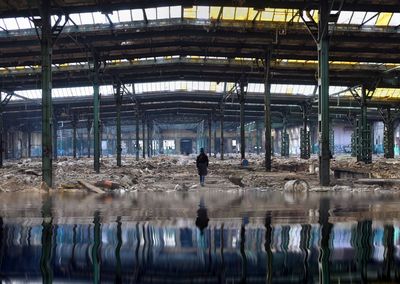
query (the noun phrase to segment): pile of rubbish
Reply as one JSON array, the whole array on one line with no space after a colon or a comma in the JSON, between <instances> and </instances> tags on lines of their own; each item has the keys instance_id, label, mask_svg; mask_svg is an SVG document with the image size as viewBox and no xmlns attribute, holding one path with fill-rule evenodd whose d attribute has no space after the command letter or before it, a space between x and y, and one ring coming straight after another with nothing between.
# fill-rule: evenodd
<instances>
[{"instance_id":1,"label":"pile of rubbish","mask_svg":"<svg viewBox=\"0 0 400 284\"><path fill-rule=\"evenodd\" d=\"M54 168L54 185L52 190L65 191L86 191L99 193L112 192L158 192L203 190L199 185L194 156L160 156L136 161L134 156L123 157L123 163L121 167L117 167L115 157L101 159L101 167L99 175L93 170L93 159L87 158L74 159L63 157L53 162ZM303 191L348 190L353 184L341 183L335 186L324 188L319 187L318 176L318 161L316 157L306 160L293 157L287 158L273 157L271 173L264 170L264 160L262 156L250 156L244 165L239 157L227 156L224 161L210 157L209 175L207 176L205 189L210 190L235 191L253 189L296 192ZM4 167L0 169L0 191L6 192L13 191L47 189L42 182L41 159L26 159L18 161L7 161ZM353 157L339 157L331 161L331 167L355 169L369 172L373 178L385 178L400 179L400 161L375 158L373 164L366 165L358 162Z\"/></svg>"}]
</instances>

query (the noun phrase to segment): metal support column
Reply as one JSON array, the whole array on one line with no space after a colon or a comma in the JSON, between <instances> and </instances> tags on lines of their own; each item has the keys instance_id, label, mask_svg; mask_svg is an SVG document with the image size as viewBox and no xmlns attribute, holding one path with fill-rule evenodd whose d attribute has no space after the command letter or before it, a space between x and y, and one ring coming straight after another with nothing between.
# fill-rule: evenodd
<instances>
[{"instance_id":1,"label":"metal support column","mask_svg":"<svg viewBox=\"0 0 400 284\"><path fill-rule=\"evenodd\" d=\"M77 144L77 116L75 115L73 115L72 125L73 129L72 145L73 151L73 158L77 158L77 150L76 152Z\"/></svg>"},{"instance_id":2,"label":"metal support column","mask_svg":"<svg viewBox=\"0 0 400 284\"><path fill-rule=\"evenodd\" d=\"M357 155L357 161L361 161L367 164L372 163L371 135L371 130L368 124L367 115L367 99L369 98L366 87L363 85L362 87L360 101L361 111L360 116L358 122L358 135L359 139Z\"/></svg>"},{"instance_id":3,"label":"metal support column","mask_svg":"<svg viewBox=\"0 0 400 284\"><path fill-rule=\"evenodd\" d=\"M136 148L135 146L136 154L136 161L139 161L139 132L140 131L139 128L139 110L137 110L136 115Z\"/></svg>"},{"instance_id":4,"label":"metal support column","mask_svg":"<svg viewBox=\"0 0 400 284\"><path fill-rule=\"evenodd\" d=\"M4 147L3 138L4 127L3 122L3 108L0 104L0 168L4 167L3 166L3 154L4 152L3 145ZM1 91L0 94L0 103L2 100Z\"/></svg>"},{"instance_id":5,"label":"metal support column","mask_svg":"<svg viewBox=\"0 0 400 284\"><path fill-rule=\"evenodd\" d=\"M93 63L93 130L94 136L93 134L94 144L94 169L96 173L100 173L100 131L99 127L100 121L100 108L99 77L99 73L100 63L98 58L96 54L94 54Z\"/></svg>"},{"instance_id":6,"label":"metal support column","mask_svg":"<svg viewBox=\"0 0 400 284\"><path fill-rule=\"evenodd\" d=\"M208 149L209 157L211 157L212 151L212 114L211 114L208 120Z\"/></svg>"},{"instance_id":7,"label":"metal support column","mask_svg":"<svg viewBox=\"0 0 400 284\"><path fill-rule=\"evenodd\" d=\"M32 140L32 134L31 130L28 130L28 142L27 157L30 158L31 158L31 152L32 142L31 144Z\"/></svg>"},{"instance_id":8,"label":"metal support column","mask_svg":"<svg viewBox=\"0 0 400 284\"><path fill-rule=\"evenodd\" d=\"M308 108L305 104L302 108L303 108L303 126L301 130L300 131L301 135L300 136L301 141L300 144L300 157L303 159L309 159L310 157L311 148L310 143L310 133L308 130L308 119L309 121L308 112Z\"/></svg>"},{"instance_id":9,"label":"metal support column","mask_svg":"<svg viewBox=\"0 0 400 284\"><path fill-rule=\"evenodd\" d=\"M222 108L221 110L220 127L220 146L221 160L224 160L224 128L224 113Z\"/></svg>"},{"instance_id":10,"label":"metal support column","mask_svg":"<svg viewBox=\"0 0 400 284\"><path fill-rule=\"evenodd\" d=\"M265 171L271 171L271 156L272 148L271 144L272 140L271 133L271 94L270 90L271 88L270 77L271 49L267 49L265 56L264 63L265 67L264 90L264 121L265 139L264 143L265 143Z\"/></svg>"},{"instance_id":11,"label":"metal support column","mask_svg":"<svg viewBox=\"0 0 400 284\"><path fill-rule=\"evenodd\" d=\"M42 98L42 180L48 187L52 187L53 183L52 158L52 137L51 133L52 123L52 72L51 68L52 66L52 37L51 16L50 12L51 2L50 0L42 0L40 12L41 12L41 61L42 69L41 76Z\"/></svg>"},{"instance_id":12,"label":"metal support column","mask_svg":"<svg viewBox=\"0 0 400 284\"><path fill-rule=\"evenodd\" d=\"M318 36L318 63L319 68L318 73L318 84L319 88L318 103L318 126L319 132L320 154L319 158L320 170L320 175L319 177L321 186L328 186L330 183L330 163L329 130L329 39L328 24L329 14L330 14L328 1L324 0L320 0L319 7Z\"/></svg>"},{"instance_id":13,"label":"metal support column","mask_svg":"<svg viewBox=\"0 0 400 284\"><path fill-rule=\"evenodd\" d=\"M58 158L58 144L57 146L58 138L57 140L58 132L58 125L57 118L55 114L53 114L53 125L52 129L53 143L53 160L57 160Z\"/></svg>"},{"instance_id":14,"label":"metal support column","mask_svg":"<svg viewBox=\"0 0 400 284\"><path fill-rule=\"evenodd\" d=\"M244 81L240 81L239 86L240 84L240 89L238 95L239 95L240 109L240 147L241 159L245 159L245 152L246 148L245 141L245 101L247 89L247 85Z\"/></svg>"},{"instance_id":15,"label":"metal support column","mask_svg":"<svg viewBox=\"0 0 400 284\"><path fill-rule=\"evenodd\" d=\"M283 120L283 127L281 135L281 156L284 157L289 157L289 146L290 148L289 141L289 135L287 132L287 119L286 115L284 115Z\"/></svg>"},{"instance_id":16,"label":"metal support column","mask_svg":"<svg viewBox=\"0 0 400 284\"><path fill-rule=\"evenodd\" d=\"M255 123L256 139L256 152L258 156L260 153L260 144L261 146L260 139L261 138L259 126L259 121L256 120Z\"/></svg>"},{"instance_id":17,"label":"metal support column","mask_svg":"<svg viewBox=\"0 0 400 284\"><path fill-rule=\"evenodd\" d=\"M147 127L147 146L148 156L149 158L152 157L152 146L151 148L152 143L152 139L151 126L151 122L150 124L148 120Z\"/></svg>"},{"instance_id":18,"label":"metal support column","mask_svg":"<svg viewBox=\"0 0 400 284\"><path fill-rule=\"evenodd\" d=\"M214 140L213 146L214 148L214 158L216 158L217 152L217 124L215 120L213 121L214 127L214 134L213 132Z\"/></svg>"},{"instance_id":19,"label":"metal support column","mask_svg":"<svg viewBox=\"0 0 400 284\"><path fill-rule=\"evenodd\" d=\"M143 114L142 123L142 156L144 160L146 157L146 133L145 129L146 123L145 117Z\"/></svg>"},{"instance_id":20,"label":"metal support column","mask_svg":"<svg viewBox=\"0 0 400 284\"><path fill-rule=\"evenodd\" d=\"M384 119L384 157L387 158L394 158L394 121L392 116L390 107L388 107Z\"/></svg>"},{"instance_id":21,"label":"metal support column","mask_svg":"<svg viewBox=\"0 0 400 284\"><path fill-rule=\"evenodd\" d=\"M90 134L91 126L91 122L88 118L87 123L87 148L88 150L87 157L90 158L91 146L91 139Z\"/></svg>"},{"instance_id":22,"label":"metal support column","mask_svg":"<svg viewBox=\"0 0 400 284\"><path fill-rule=\"evenodd\" d=\"M118 82L115 89L116 109L117 113L116 114L116 137L117 143L116 141L117 162L117 166L120 167L122 166L121 157L122 152L121 137L121 111L122 101L121 88L121 84L122 83Z\"/></svg>"}]
</instances>

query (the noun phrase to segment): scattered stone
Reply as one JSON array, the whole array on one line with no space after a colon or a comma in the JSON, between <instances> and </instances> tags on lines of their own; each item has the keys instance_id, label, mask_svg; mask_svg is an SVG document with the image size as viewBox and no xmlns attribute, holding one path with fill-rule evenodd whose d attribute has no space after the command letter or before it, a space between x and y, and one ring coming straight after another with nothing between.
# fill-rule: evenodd
<instances>
[{"instance_id":1,"label":"scattered stone","mask_svg":"<svg viewBox=\"0 0 400 284\"><path fill-rule=\"evenodd\" d=\"M25 170L24 173L30 175L41 176L41 174L31 169L27 169L29 170Z\"/></svg>"},{"instance_id":2,"label":"scattered stone","mask_svg":"<svg viewBox=\"0 0 400 284\"><path fill-rule=\"evenodd\" d=\"M303 180L295 179L297 180L291 180L285 183L284 187L284 191L289 192L305 192L309 190L309 186L307 182Z\"/></svg>"},{"instance_id":3,"label":"scattered stone","mask_svg":"<svg viewBox=\"0 0 400 284\"><path fill-rule=\"evenodd\" d=\"M243 177L239 176L236 176L230 175L228 178L232 183L241 187L244 187L244 184L242 182Z\"/></svg>"}]
</instances>

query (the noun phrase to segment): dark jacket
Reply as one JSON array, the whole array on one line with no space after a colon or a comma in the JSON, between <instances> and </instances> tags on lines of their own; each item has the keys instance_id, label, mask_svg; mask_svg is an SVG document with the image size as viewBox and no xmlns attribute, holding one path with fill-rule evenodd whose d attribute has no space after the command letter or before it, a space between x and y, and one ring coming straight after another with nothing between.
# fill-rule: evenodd
<instances>
[{"instance_id":1,"label":"dark jacket","mask_svg":"<svg viewBox=\"0 0 400 284\"><path fill-rule=\"evenodd\" d=\"M201 154L197 156L196 165L198 170L198 174L203 176L207 175L207 169L209 162L207 155L205 153L201 153Z\"/></svg>"}]
</instances>

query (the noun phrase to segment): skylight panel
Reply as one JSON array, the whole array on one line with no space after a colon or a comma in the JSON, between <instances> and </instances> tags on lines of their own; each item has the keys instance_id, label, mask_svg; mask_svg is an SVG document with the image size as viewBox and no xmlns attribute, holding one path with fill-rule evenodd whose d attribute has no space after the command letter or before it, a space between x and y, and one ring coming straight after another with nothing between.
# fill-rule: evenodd
<instances>
[{"instance_id":1,"label":"skylight panel","mask_svg":"<svg viewBox=\"0 0 400 284\"><path fill-rule=\"evenodd\" d=\"M157 18L157 12L156 8L147 8L146 10L145 8L146 15L148 20L156 20Z\"/></svg>"},{"instance_id":2,"label":"skylight panel","mask_svg":"<svg viewBox=\"0 0 400 284\"><path fill-rule=\"evenodd\" d=\"M108 14L108 16L113 23L119 23L120 21L118 15L118 11L113 11L113 12Z\"/></svg>"},{"instance_id":3,"label":"skylight panel","mask_svg":"<svg viewBox=\"0 0 400 284\"><path fill-rule=\"evenodd\" d=\"M214 20L218 19L219 14L221 9L222 9L222 7L212 6L210 8L210 17L213 21Z\"/></svg>"},{"instance_id":4,"label":"skylight panel","mask_svg":"<svg viewBox=\"0 0 400 284\"><path fill-rule=\"evenodd\" d=\"M81 23L83 25L95 24L94 23L94 21L92 13L80 13Z\"/></svg>"},{"instance_id":5,"label":"skylight panel","mask_svg":"<svg viewBox=\"0 0 400 284\"><path fill-rule=\"evenodd\" d=\"M132 21L131 10L121 10L116 13L118 13L119 21L120 22L130 22ZM142 12L141 13L142 15ZM143 18L143 15L142 16Z\"/></svg>"},{"instance_id":6,"label":"skylight panel","mask_svg":"<svg viewBox=\"0 0 400 284\"><path fill-rule=\"evenodd\" d=\"M131 17L132 21L143 21L144 19L143 10L139 9L135 9L131 10Z\"/></svg>"},{"instance_id":7,"label":"skylight panel","mask_svg":"<svg viewBox=\"0 0 400 284\"><path fill-rule=\"evenodd\" d=\"M235 16L235 8L233 7L224 7L223 9L222 18L225 20L233 20Z\"/></svg>"},{"instance_id":8,"label":"skylight panel","mask_svg":"<svg viewBox=\"0 0 400 284\"><path fill-rule=\"evenodd\" d=\"M382 13L384 12L380 13L376 22L376 25L379 26L387 26L389 23L393 14L394 13Z\"/></svg>"},{"instance_id":9,"label":"skylight panel","mask_svg":"<svg viewBox=\"0 0 400 284\"><path fill-rule=\"evenodd\" d=\"M399 26L400 24L400 13L393 13L393 15L389 23L389 26Z\"/></svg>"},{"instance_id":10,"label":"skylight panel","mask_svg":"<svg viewBox=\"0 0 400 284\"><path fill-rule=\"evenodd\" d=\"M32 26L30 20L27 18L16 18L16 20L20 29L28 29L32 28Z\"/></svg>"},{"instance_id":11,"label":"skylight panel","mask_svg":"<svg viewBox=\"0 0 400 284\"><path fill-rule=\"evenodd\" d=\"M170 18L169 11L169 7L158 7L157 9L156 7L157 13L157 18L158 20L163 19L168 19Z\"/></svg>"},{"instance_id":12,"label":"skylight panel","mask_svg":"<svg viewBox=\"0 0 400 284\"><path fill-rule=\"evenodd\" d=\"M170 18L181 18L181 14L182 8L181 6L171 6L170 9Z\"/></svg>"},{"instance_id":13,"label":"skylight panel","mask_svg":"<svg viewBox=\"0 0 400 284\"><path fill-rule=\"evenodd\" d=\"M268 9L265 11L261 12L261 20L264 21L272 21L273 19L274 13L274 9Z\"/></svg>"},{"instance_id":14,"label":"skylight panel","mask_svg":"<svg viewBox=\"0 0 400 284\"><path fill-rule=\"evenodd\" d=\"M197 16L197 6L193 6L192 8L184 8L184 18L195 19Z\"/></svg>"},{"instance_id":15,"label":"skylight panel","mask_svg":"<svg viewBox=\"0 0 400 284\"><path fill-rule=\"evenodd\" d=\"M99 12L93 12L92 14L94 21L95 24L104 24L109 23L109 22L105 15Z\"/></svg>"},{"instance_id":16,"label":"skylight panel","mask_svg":"<svg viewBox=\"0 0 400 284\"><path fill-rule=\"evenodd\" d=\"M375 25L379 13L373 12L367 12L363 23L365 25Z\"/></svg>"},{"instance_id":17,"label":"skylight panel","mask_svg":"<svg viewBox=\"0 0 400 284\"><path fill-rule=\"evenodd\" d=\"M286 17L287 11L286 9L275 9L273 15L273 21L284 22L286 21Z\"/></svg>"},{"instance_id":18,"label":"skylight panel","mask_svg":"<svg viewBox=\"0 0 400 284\"><path fill-rule=\"evenodd\" d=\"M209 19L210 17L210 7L206 6L198 6L197 13L197 18L200 19Z\"/></svg>"},{"instance_id":19,"label":"skylight panel","mask_svg":"<svg viewBox=\"0 0 400 284\"><path fill-rule=\"evenodd\" d=\"M15 18L5 18L7 19L2 19L4 20L5 28L8 30L18 30L19 28L17 22Z\"/></svg>"},{"instance_id":20,"label":"skylight panel","mask_svg":"<svg viewBox=\"0 0 400 284\"><path fill-rule=\"evenodd\" d=\"M342 11L339 16L338 21L337 23L340 24L349 24L352 18L353 14L353 12L349 11Z\"/></svg>"},{"instance_id":21,"label":"skylight panel","mask_svg":"<svg viewBox=\"0 0 400 284\"><path fill-rule=\"evenodd\" d=\"M238 7L237 9L236 7L235 20L248 20L249 10L249 8Z\"/></svg>"},{"instance_id":22,"label":"skylight panel","mask_svg":"<svg viewBox=\"0 0 400 284\"><path fill-rule=\"evenodd\" d=\"M350 22L350 24L355 25L361 25L364 20L365 16L366 16L366 12L354 12L352 18Z\"/></svg>"}]
</instances>

